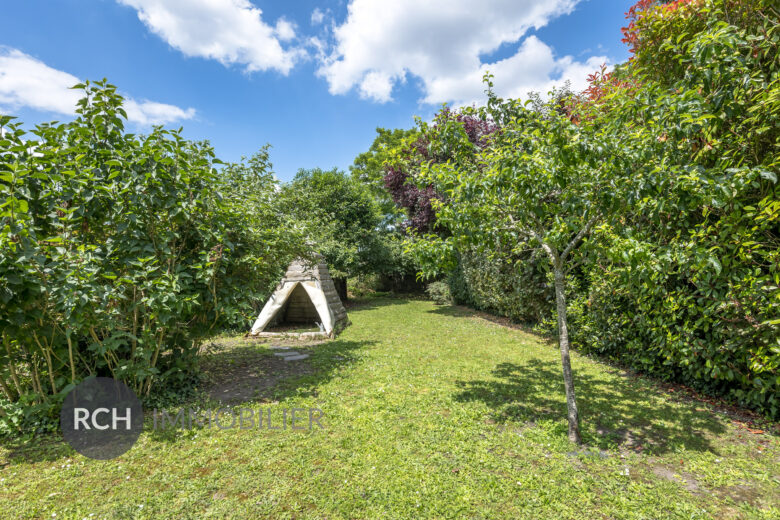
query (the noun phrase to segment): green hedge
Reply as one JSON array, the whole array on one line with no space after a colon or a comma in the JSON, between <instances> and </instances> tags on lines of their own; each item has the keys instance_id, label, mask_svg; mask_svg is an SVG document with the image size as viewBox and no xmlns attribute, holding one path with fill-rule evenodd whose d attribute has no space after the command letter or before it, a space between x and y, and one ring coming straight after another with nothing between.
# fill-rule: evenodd
<instances>
[{"instance_id":1,"label":"green hedge","mask_svg":"<svg viewBox=\"0 0 780 520\"><path fill-rule=\"evenodd\" d=\"M518 322L538 322L549 316L554 296L544 266L545 259L529 255L522 257L514 257L504 252L484 252L475 248L457 253L457 266L449 275L447 279L453 298L457 303L509 317Z\"/></svg>"},{"instance_id":2,"label":"green hedge","mask_svg":"<svg viewBox=\"0 0 780 520\"><path fill-rule=\"evenodd\" d=\"M246 165L230 165L220 172L212 150L207 144L185 141L179 133L156 128L146 136L124 133L122 100L113 86L103 82L79 86L85 91L74 122L39 125L33 132L37 139L28 141L20 125L7 116L0 117L0 258L0 393L0 434L56 427L57 406L74 384L91 375L111 376L126 381L140 396L187 386L195 373L197 352L204 339L224 327L246 322L254 300L259 299L293 251L294 240L267 204L275 187L262 152Z\"/></svg>"}]
</instances>

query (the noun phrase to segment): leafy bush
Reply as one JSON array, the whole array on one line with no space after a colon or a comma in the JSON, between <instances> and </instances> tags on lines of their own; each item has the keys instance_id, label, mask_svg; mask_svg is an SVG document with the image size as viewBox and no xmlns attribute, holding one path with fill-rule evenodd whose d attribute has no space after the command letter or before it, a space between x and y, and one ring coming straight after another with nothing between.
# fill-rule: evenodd
<instances>
[{"instance_id":1,"label":"leafy bush","mask_svg":"<svg viewBox=\"0 0 780 520\"><path fill-rule=\"evenodd\" d=\"M577 341L582 348L604 354L663 378L681 381L708 392L722 395L776 417L780 414L780 248L780 196L777 116L780 112L780 90L777 48L780 37L777 11L767 1L713 0L655 5L648 1L631 28L637 58L612 78L612 89L600 108L612 117L629 117L649 137L647 146L655 148L656 159L647 180L649 193L619 227L604 229L598 237L599 251L588 266L586 291L579 296L583 305ZM615 105L627 96L634 101L625 109Z\"/></svg>"},{"instance_id":2,"label":"leafy bush","mask_svg":"<svg viewBox=\"0 0 780 520\"><path fill-rule=\"evenodd\" d=\"M368 275L365 275L348 279L349 294L350 298L362 298L376 293L379 289L379 277L373 273Z\"/></svg>"},{"instance_id":3,"label":"leafy bush","mask_svg":"<svg viewBox=\"0 0 780 520\"><path fill-rule=\"evenodd\" d=\"M443 305L452 305L455 303L452 296L449 285L443 281L435 281L428 284L426 288L426 292L431 299L438 304Z\"/></svg>"},{"instance_id":4,"label":"leafy bush","mask_svg":"<svg viewBox=\"0 0 780 520\"><path fill-rule=\"evenodd\" d=\"M475 308L509 317L518 322L537 322L550 314L554 297L543 263L545 260L534 254L513 255L509 252L503 252L489 256L476 250L467 248L460 252L456 269L449 274L447 280L455 301Z\"/></svg>"},{"instance_id":5,"label":"leafy bush","mask_svg":"<svg viewBox=\"0 0 780 520\"><path fill-rule=\"evenodd\" d=\"M0 350L1 429L8 431L50 427L59 402L73 386L89 375L111 376L127 382L139 395L149 396L154 388L188 386L195 372L197 351L203 340L226 325L245 319L252 300L261 297L278 269L294 252L295 238L275 230L283 227L266 202L274 188L268 172L256 171L264 160L261 154L253 167L235 164L223 175L214 168L219 163L208 144L185 141L178 132L156 128L147 136L124 133L124 109L116 88L104 82L77 86L84 91L74 122L41 124L33 132L38 141L27 141L20 124L5 116L0 117L0 326L3 346Z\"/></svg>"}]
</instances>

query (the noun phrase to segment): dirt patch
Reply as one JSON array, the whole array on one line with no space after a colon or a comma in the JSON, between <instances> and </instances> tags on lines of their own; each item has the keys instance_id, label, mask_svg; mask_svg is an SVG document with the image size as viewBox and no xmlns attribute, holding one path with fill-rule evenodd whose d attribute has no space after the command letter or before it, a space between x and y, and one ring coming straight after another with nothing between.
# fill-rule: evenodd
<instances>
[{"instance_id":1,"label":"dirt patch","mask_svg":"<svg viewBox=\"0 0 780 520\"><path fill-rule=\"evenodd\" d=\"M729 499L736 503L746 503L756 507L762 502L761 497L762 493L758 490L746 484L740 484L738 485L721 487L715 490L718 495L723 498Z\"/></svg>"},{"instance_id":2,"label":"dirt patch","mask_svg":"<svg viewBox=\"0 0 780 520\"><path fill-rule=\"evenodd\" d=\"M690 492L699 494L704 491L697 480L692 475L682 472L676 471L666 466L659 465L652 467L652 473L661 478L671 481L679 483L685 487Z\"/></svg>"},{"instance_id":3,"label":"dirt patch","mask_svg":"<svg viewBox=\"0 0 780 520\"><path fill-rule=\"evenodd\" d=\"M275 351L255 342L248 342L242 344L213 346L203 359L201 364L204 375L204 391L211 400L225 404L233 404L253 400L264 400L271 397L271 390L283 380L314 373L308 359L292 361L286 361L282 358L274 355ZM295 345L295 350L301 353L309 353L312 345L303 345L299 343Z\"/></svg>"},{"instance_id":4,"label":"dirt patch","mask_svg":"<svg viewBox=\"0 0 780 520\"><path fill-rule=\"evenodd\" d=\"M612 429L599 425L595 428L597 433L607 444L614 444L624 456L629 453L639 453L644 451L651 452L661 448L660 444L654 441L651 436L625 428Z\"/></svg>"},{"instance_id":5,"label":"dirt patch","mask_svg":"<svg viewBox=\"0 0 780 520\"><path fill-rule=\"evenodd\" d=\"M297 337L292 334L288 336L268 337L258 337L248 336L242 339L244 345L255 345L264 346L269 348L278 346L296 348L302 348L313 347L331 340L329 339L313 339Z\"/></svg>"}]
</instances>

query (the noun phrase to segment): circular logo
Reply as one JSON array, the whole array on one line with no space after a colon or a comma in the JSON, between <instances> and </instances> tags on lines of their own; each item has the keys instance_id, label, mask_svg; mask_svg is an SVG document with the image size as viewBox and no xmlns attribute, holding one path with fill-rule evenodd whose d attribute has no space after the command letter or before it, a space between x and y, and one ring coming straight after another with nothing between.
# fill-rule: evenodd
<instances>
[{"instance_id":1,"label":"circular logo","mask_svg":"<svg viewBox=\"0 0 780 520\"><path fill-rule=\"evenodd\" d=\"M101 377L87 378L69 392L64 401L60 415L60 423L64 439L74 450L87 457L94 459L106 460L120 456L131 448L137 440L143 428L143 410L140 402L132 390L122 382L111 378Z\"/></svg>"}]
</instances>

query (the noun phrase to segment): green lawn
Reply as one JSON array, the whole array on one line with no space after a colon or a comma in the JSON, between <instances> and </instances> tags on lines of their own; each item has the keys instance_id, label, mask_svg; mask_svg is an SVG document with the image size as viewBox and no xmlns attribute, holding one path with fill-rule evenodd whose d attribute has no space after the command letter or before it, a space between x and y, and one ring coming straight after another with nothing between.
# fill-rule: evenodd
<instances>
[{"instance_id":1,"label":"green lawn","mask_svg":"<svg viewBox=\"0 0 780 520\"><path fill-rule=\"evenodd\" d=\"M530 334L496 325L462 310L437 306L425 301L373 299L349 310L352 324L337 340L310 347L311 358L289 370L287 377L254 393L255 405L274 408L315 407L324 411L323 429L291 431L199 429L187 432L144 433L134 449L112 461L92 461L51 440L29 448L5 444L0 450L0 516L14 518L192 518L780 518L780 443L777 436L752 433L725 415L642 378L625 377L614 367L574 354L573 363L586 447L577 451L566 439L565 407L558 349ZM228 337L203 360L213 384L221 378L268 377L276 357L263 345ZM246 377L236 373L247 368L249 359L255 366Z\"/></svg>"}]
</instances>

